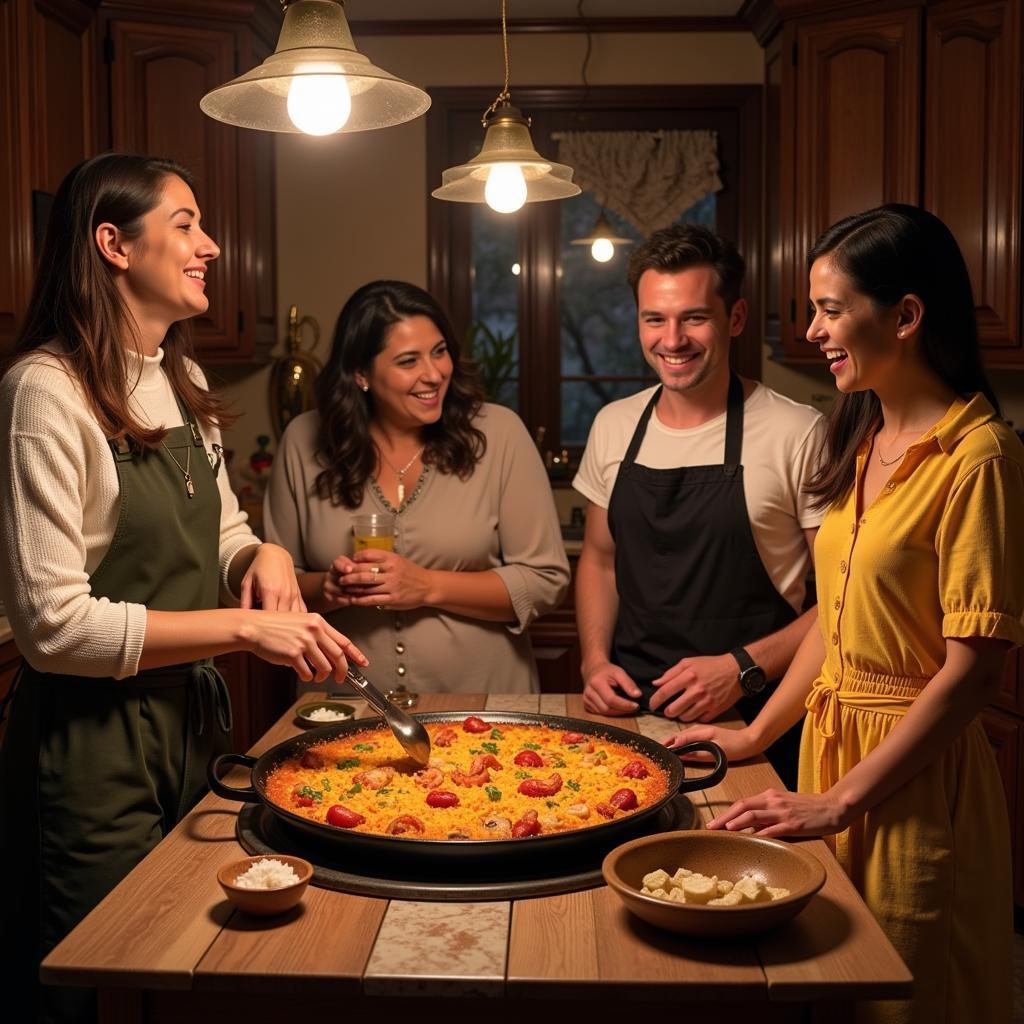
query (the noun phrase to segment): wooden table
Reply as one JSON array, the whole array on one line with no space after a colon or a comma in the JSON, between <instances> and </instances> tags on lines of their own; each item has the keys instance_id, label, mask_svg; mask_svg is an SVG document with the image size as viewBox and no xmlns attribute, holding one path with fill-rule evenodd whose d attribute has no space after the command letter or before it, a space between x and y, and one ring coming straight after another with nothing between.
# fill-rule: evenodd
<instances>
[{"instance_id":1,"label":"wooden table","mask_svg":"<svg viewBox=\"0 0 1024 1024\"><path fill-rule=\"evenodd\" d=\"M224 899L216 879L217 867L243 853L234 837L238 805L210 794L43 963L42 976L47 983L90 985L100 988L101 1020L111 1023L236 1021L252 1024L310 1019L309 1012L338 1014L361 1010L389 1021L409 1014L414 1022L479 1019L490 1021L622 1021L623 1013L691 1009L725 1019L755 1013L758 1024L795 1020L844 1020L854 999L903 997L909 992L910 974L822 841L805 844L827 867L827 884L806 909L787 927L761 936L714 942L670 936L632 918L607 886L558 896L511 901L451 903L374 899L310 887L300 908L281 918L259 919L236 913ZM424 695L417 710L532 711L606 721L661 740L674 726L659 718L605 719L584 712L580 695ZM690 795L704 820L740 796L777 784L773 770L764 761L731 767L721 785ZM299 732L290 710L251 751L256 754Z\"/></svg>"}]
</instances>

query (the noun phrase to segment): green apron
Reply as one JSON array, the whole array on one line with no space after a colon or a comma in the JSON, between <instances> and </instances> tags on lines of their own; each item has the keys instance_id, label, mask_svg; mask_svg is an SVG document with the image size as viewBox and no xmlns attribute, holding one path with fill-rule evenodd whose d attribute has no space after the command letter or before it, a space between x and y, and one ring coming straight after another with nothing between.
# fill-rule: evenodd
<instances>
[{"instance_id":1,"label":"green apron","mask_svg":"<svg viewBox=\"0 0 1024 1024\"><path fill-rule=\"evenodd\" d=\"M11 1007L38 1007L38 1021L79 1023L95 1018L95 997L92 990L38 986L38 963L165 836L204 792L205 767L211 756L228 750L231 724L230 700L223 680L209 661L148 670L126 679L78 677L39 672L26 663L15 684L0 762L0 869L12 884L0 907L0 975L4 976L4 1002ZM192 416L182 407L185 425L169 430L164 447L140 454L123 442L110 444L120 484L120 515L108 552L90 577L91 596L170 612L218 607L220 500L214 471ZM190 472L194 495L189 495L184 471Z\"/></svg>"}]
</instances>

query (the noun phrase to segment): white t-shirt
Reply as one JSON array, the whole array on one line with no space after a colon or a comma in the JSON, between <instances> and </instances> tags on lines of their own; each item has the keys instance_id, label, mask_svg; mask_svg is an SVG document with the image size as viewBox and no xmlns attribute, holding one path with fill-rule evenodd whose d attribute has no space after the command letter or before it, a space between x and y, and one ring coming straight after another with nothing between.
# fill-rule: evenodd
<instances>
[{"instance_id":1,"label":"white t-shirt","mask_svg":"<svg viewBox=\"0 0 1024 1024\"><path fill-rule=\"evenodd\" d=\"M793 401L758 383L745 402L742 458L745 499L758 554L779 593L797 612L802 607L811 560L803 529L819 527L825 510L812 510L803 488L815 470L824 432L824 419L815 409ZM573 487L591 502L607 510L620 465L641 416L657 386L609 404L597 413ZM654 469L724 464L726 413L694 428L675 429L663 425L654 409L635 462Z\"/></svg>"}]
</instances>

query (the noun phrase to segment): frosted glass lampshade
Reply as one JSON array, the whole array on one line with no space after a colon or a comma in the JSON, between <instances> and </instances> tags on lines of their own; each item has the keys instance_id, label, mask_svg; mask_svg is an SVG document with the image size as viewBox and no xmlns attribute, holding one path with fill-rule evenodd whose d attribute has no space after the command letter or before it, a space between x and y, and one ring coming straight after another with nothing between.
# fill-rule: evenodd
<instances>
[{"instance_id":1,"label":"frosted glass lampshade","mask_svg":"<svg viewBox=\"0 0 1024 1024\"><path fill-rule=\"evenodd\" d=\"M427 110L431 102L427 92L378 68L355 47L342 4L333 0L296 0L287 8L276 50L261 65L204 95L199 106L211 118L240 127L277 132L327 134L384 128L416 118ZM295 82L305 76L315 76L308 82Z\"/></svg>"},{"instance_id":2,"label":"frosted glass lampshade","mask_svg":"<svg viewBox=\"0 0 1024 1024\"><path fill-rule=\"evenodd\" d=\"M517 165L526 184L525 203L568 198L580 193L580 188L572 182L572 168L544 159L534 148L527 121L518 109L503 103L487 121L483 146L479 154L466 163L442 171L442 186L432 192L434 198L458 202L481 203L488 202L485 193L492 169L501 165Z\"/></svg>"}]
</instances>

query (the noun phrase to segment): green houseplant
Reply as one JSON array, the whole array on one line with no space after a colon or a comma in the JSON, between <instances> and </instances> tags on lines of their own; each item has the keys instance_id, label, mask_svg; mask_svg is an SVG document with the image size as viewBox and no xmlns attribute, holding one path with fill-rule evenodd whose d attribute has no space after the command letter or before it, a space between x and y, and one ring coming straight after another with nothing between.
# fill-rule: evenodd
<instances>
[{"instance_id":1,"label":"green houseplant","mask_svg":"<svg viewBox=\"0 0 1024 1024\"><path fill-rule=\"evenodd\" d=\"M516 371L518 359L517 331L513 329L507 333L493 329L481 320L470 324L466 334L465 349L467 356L479 366L480 378L487 400L500 404L513 405L515 397L512 379Z\"/></svg>"}]
</instances>

